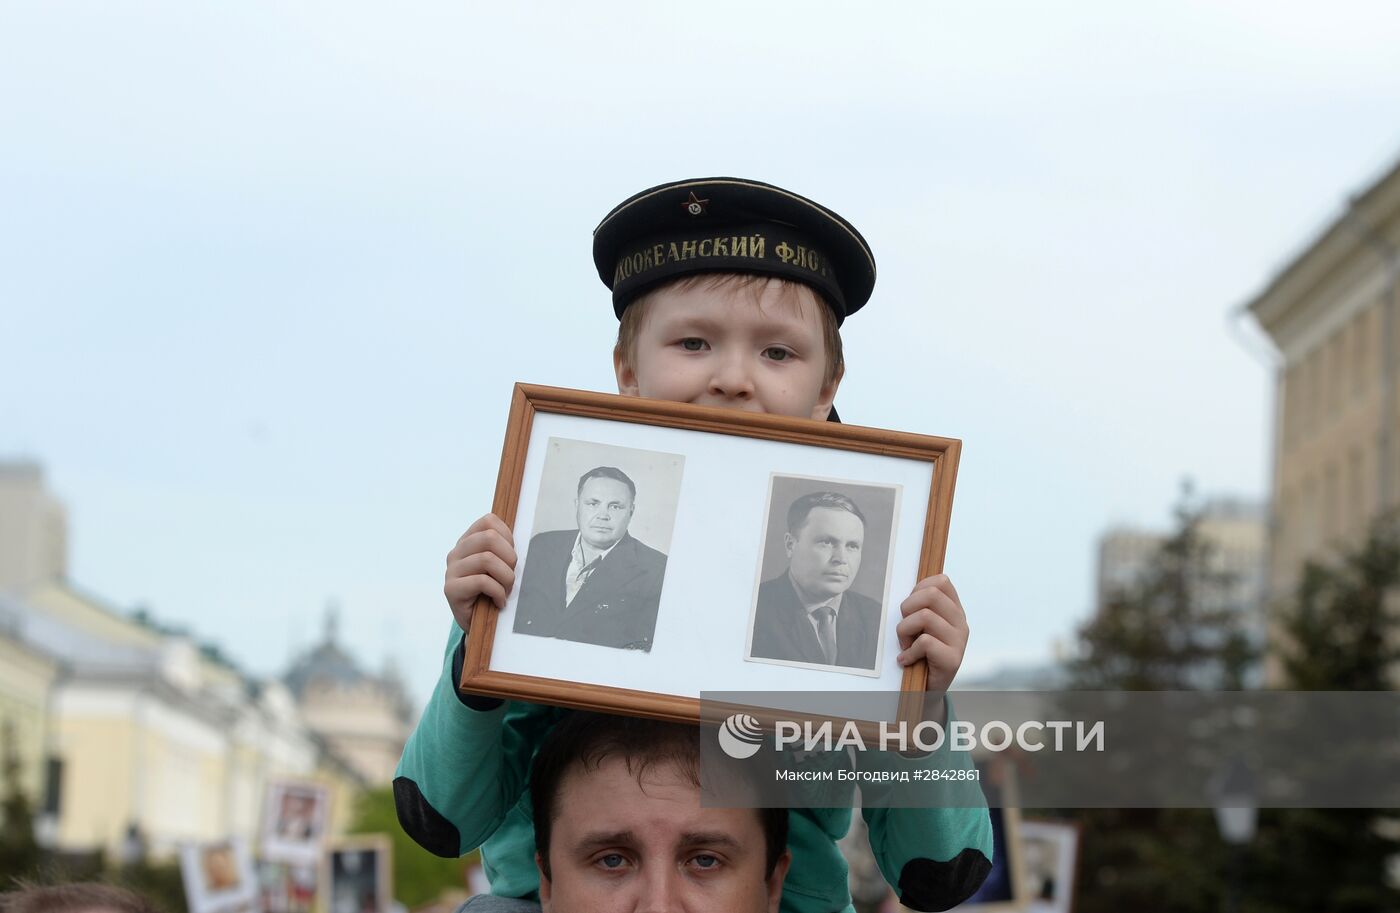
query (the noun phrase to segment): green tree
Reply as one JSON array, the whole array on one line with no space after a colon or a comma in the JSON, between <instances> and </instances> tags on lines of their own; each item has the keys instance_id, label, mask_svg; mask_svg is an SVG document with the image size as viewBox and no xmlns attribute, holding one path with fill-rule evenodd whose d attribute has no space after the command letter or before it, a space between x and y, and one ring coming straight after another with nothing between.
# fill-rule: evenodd
<instances>
[{"instance_id":1,"label":"green tree","mask_svg":"<svg viewBox=\"0 0 1400 913\"><path fill-rule=\"evenodd\" d=\"M1135 582L1107 596L1095 615L1078 630L1079 656L1070 666L1070 687L1075 690L1173 691L1209 689L1240 690L1259 654L1246 637L1240 606L1228 603L1234 577L1219 569L1213 544L1201 534L1201 512L1192 503L1188 484L1175 511L1175 526ZM1106 913L1127 910L1217 911L1224 904L1227 888L1226 857L1211 809L1082 809L1068 812L1082 826L1076 910L1082 913ZM1156 728L1152 720L1143 720L1127 741L1150 749Z\"/></svg>"},{"instance_id":2,"label":"green tree","mask_svg":"<svg viewBox=\"0 0 1400 913\"><path fill-rule=\"evenodd\" d=\"M1240 608L1224 598L1236 580L1232 573L1217 569L1215 546L1200 534L1201 512L1190 504L1190 485L1184 485L1181 500L1175 510L1176 528L1161 545L1138 580L1108 595L1096 615L1079 629L1079 657L1070 664L1072 687L1081 690L1124 690L1133 691L1221 689L1240 690L1258 653L1245 635Z\"/></svg>"},{"instance_id":3,"label":"green tree","mask_svg":"<svg viewBox=\"0 0 1400 913\"><path fill-rule=\"evenodd\" d=\"M447 891L466 891L466 868L478 858L476 853L457 859L446 859L433 855L420 847L404 833L398 821L391 789L387 787L364 792L357 802L353 823L350 829L353 833L381 833L389 835L392 841L393 891L395 898L411 909L430 903Z\"/></svg>"},{"instance_id":4,"label":"green tree","mask_svg":"<svg viewBox=\"0 0 1400 913\"><path fill-rule=\"evenodd\" d=\"M21 778L21 765L14 722L6 718L0 726L0 789L4 789L0 801L0 879L7 882L16 878L32 877L40 865L42 857L34 832L34 820L30 802L23 789Z\"/></svg>"},{"instance_id":5,"label":"green tree","mask_svg":"<svg viewBox=\"0 0 1400 913\"><path fill-rule=\"evenodd\" d=\"M1277 648L1288 689L1303 691L1392 691L1392 676L1400 660L1400 623L1393 607L1400 598L1400 519L1390 515L1375 523L1364 543L1329 562L1308 562L1293 597L1281 609ZM1368 809L1275 809L1262 811L1258 836L1251 849L1252 884L1259 910L1400 911L1400 892L1386 883L1387 864L1400 853L1400 841L1394 838L1397 813Z\"/></svg>"}]
</instances>

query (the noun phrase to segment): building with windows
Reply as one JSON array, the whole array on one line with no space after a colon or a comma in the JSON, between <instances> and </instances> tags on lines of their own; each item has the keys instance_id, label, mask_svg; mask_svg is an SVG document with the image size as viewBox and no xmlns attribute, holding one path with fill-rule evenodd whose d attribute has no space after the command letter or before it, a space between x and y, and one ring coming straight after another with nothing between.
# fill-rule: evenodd
<instances>
[{"instance_id":1,"label":"building with windows","mask_svg":"<svg viewBox=\"0 0 1400 913\"><path fill-rule=\"evenodd\" d=\"M0 728L20 754L23 788L37 811L38 835L43 844L67 852L105 851L110 859L122 859L134 841L156 856L169 855L181 841L217 839L233 835L255 840L267 783L281 779L315 780L328 785L332 796L331 833L344 829L365 779L306 723L290 691L280 681L258 681L186 631L159 624L144 613L127 613L65 581L64 525L61 507L44 489L42 473L33 464L0 464L0 506L19 508L4 520L5 546L20 556L3 564L6 576L0 589Z\"/></svg>"},{"instance_id":2,"label":"building with windows","mask_svg":"<svg viewBox=\"0 0 1400 913\"><path fill-rule=\"evenodd\" d=\"M1372 519L1400 505L1400 443L1397 439L1400 327L1397 297L1400 280L1400 167L1400 162L1349 199L1341 213L1303 246L1246 306L1276 348L1271 547L1268 587L1272 598L1292 591L1307 558L1326 558L1336 548L1362 540Z\"/></svg>"}]
</instances>

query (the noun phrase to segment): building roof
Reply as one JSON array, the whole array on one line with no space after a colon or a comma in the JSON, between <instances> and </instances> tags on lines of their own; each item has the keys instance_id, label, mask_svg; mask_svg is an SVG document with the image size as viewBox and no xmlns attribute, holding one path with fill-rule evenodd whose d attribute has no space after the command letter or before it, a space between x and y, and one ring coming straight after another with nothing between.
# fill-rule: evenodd
<instances>
[{"instance_id":1,"label":"building roof","mask_svg":"<svg viewBox=\"0 0 1400 913\"><path fill-rule=\"evenodd\" d=\"M394 674L377 675L367 671L338 642L338 610L332 605L327 610L323 640L294 661L282 679L297 701L302 700L308 687L314 684L347 687L370 685L380 688L402 708L408 707L401 681Z\"/></svg>"},{"instance_id":2,"label":"building roof","mask_svg":"<svg viewBox=\"0 0 1400 913\"><path fill-rule=\"evenodd\" d=\"M1377 231L1400 216L1400 158L1397 158L1381 175L1349 198L1341 211L1303 244L1270 279L1263 289L1245 305L1264 329L1270 330L1301 301L1305 301L1358 254L1375 258L1376 253L1368 235Z\"/></svg>"}]
</instances>

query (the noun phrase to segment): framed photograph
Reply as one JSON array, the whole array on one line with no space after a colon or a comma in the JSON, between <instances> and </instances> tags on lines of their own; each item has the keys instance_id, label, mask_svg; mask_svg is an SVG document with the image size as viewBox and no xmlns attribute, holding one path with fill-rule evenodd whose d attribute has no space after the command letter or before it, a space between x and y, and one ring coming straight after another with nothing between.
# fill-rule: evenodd
<instances>
[{"instance_id":1,"label":"framed photograph","mask_svg":"<svg viewBox=\"0 0 1400 913\"><path fill-rule=\"evenodd\" d=\"M387 835L373 834L338 839L328 844L323 860L321 883L322 913L387 913L391 902L391 845Z\"/></svg>"},{"instance_id":2,"label":"framed photograph","mask_svg":"<svg viewBox=\"0 0 1400 913\"><path fill-rule=\"evenodd\" d=\"M316 883L320 860L309 865L260 860L255 863L259 888L259 913L312 913L316 898Z\"/></svg>"},{"instance_id":3,"label":"framed photograph","mask_svg":"<svg viewBox=\"0 0 1400 913\"><path fill-rule=\"evenodd\" d=\"M1072 913L1080 827L1072 822L1027 820L1022 822L1020 829L1021 854L1028 884L1029 904L1026 909L1032 913Z\"/></svg>"},{"instance_id":4,"label":"framed photograph","mask_svg":"<svg viewBox=\"0 0 1400 913\"><path fill-rule=\"evenodd\" d=\"M513 528L518 579L503 610L484 597L475 607L460 686L464 691L549 704L693 722L699 720L702 691L922 693L928 670L897 665L899 604L918 580L942 570L960 447L954 439L622 396L516 384L493 509Z\"/></svg>"},{"instance_id":5,"label":"framed photograph","mask_svg":"<svg viewBox=\"0 0 1400 913\"><path fill-rule=\"evenodd\" d=\"M259 885L246 842L239 837L212 842L182 845L180 849L181 874L189 913L239 913L255 910L259 895Z\"/></svg>"},{"instance_id":6,"label":"framed photograph","mask_svg":"<svg viewBox=\"0 0 1400 913\"><path fill-rule=\"evenodd\" d=\"M267 784L260 837L261 858L272 861L303 865L313 865L319 860L328 822L330 794L326 787L316 783L296 781L272 781Z\"/></svg>"}]
</instances>

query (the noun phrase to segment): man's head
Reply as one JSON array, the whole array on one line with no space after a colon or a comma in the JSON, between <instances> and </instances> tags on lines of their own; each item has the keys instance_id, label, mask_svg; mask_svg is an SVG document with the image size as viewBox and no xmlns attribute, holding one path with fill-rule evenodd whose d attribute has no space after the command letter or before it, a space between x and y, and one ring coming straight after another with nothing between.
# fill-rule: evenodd
<instances>
[{"instance_id":1,"label":"man's head","mask_svg":"<svg viewBox=\"0 0 1400 913\"><path fill-rule=\"evenodd\" d=\"M613 467L601 466L587 471L579 480L576 501L576 519L581 537L591 548L604 549L612 547L626 534L634 511L636 487L632 480L620 470Z\"/></svg>"},{"instance_id":2,"label":"man's head","mask_svg":"<svg viewBox=\"0 0 1400 913\"><path fill-rule=\"evenodd\" d=\"M802 595L811 600L823 601L844 592L850 587L859 571L864 540L865 519L859 508L849 497L835 492L817 492L797 498L789 509L784 540L789 562L789 574Z\"/></svg>"},{"instance_id":3,"label":"man's head","mask_svg":"<svg viewBox=\"0 0 1400 913\"><path fill-rule=\"evenodd\" d=\"M699 752L696 728L675 724L578 712L563 719L541 746L532 766L531 788L542 906L550 913L651 910L776 912L788 863L786 809L710 809L700 805Z\"/></svg>"},{"instance_id":4,"label":"man's head","mask_svg":"<svg viewBox=\"0 0 1400 913\"><path fill-rule=\"evenodd\" d=\"M793 416L834 419L832 402L844 370L838 326L868 300L875 280L875 263L867 243L847 220L809 199L762 182L733 178L708 178L667 183L632 196L609 213L594 231L594 258L600 277L613 293L614 309L621 321L614 357L619 393Z\"/></svg>"},{"instance_id":5,"label":"man's head","mask_svg":"<svg viewBox=\"0 0 1400 913\"><path fill-rule=\"evenodd\" d=\"M156 907L144 898L126 889L100 883L88 882L43 886L28 885L21 882L14 891L0 894L0 913L156 913Z\"/></svg>"}]
</instances>

